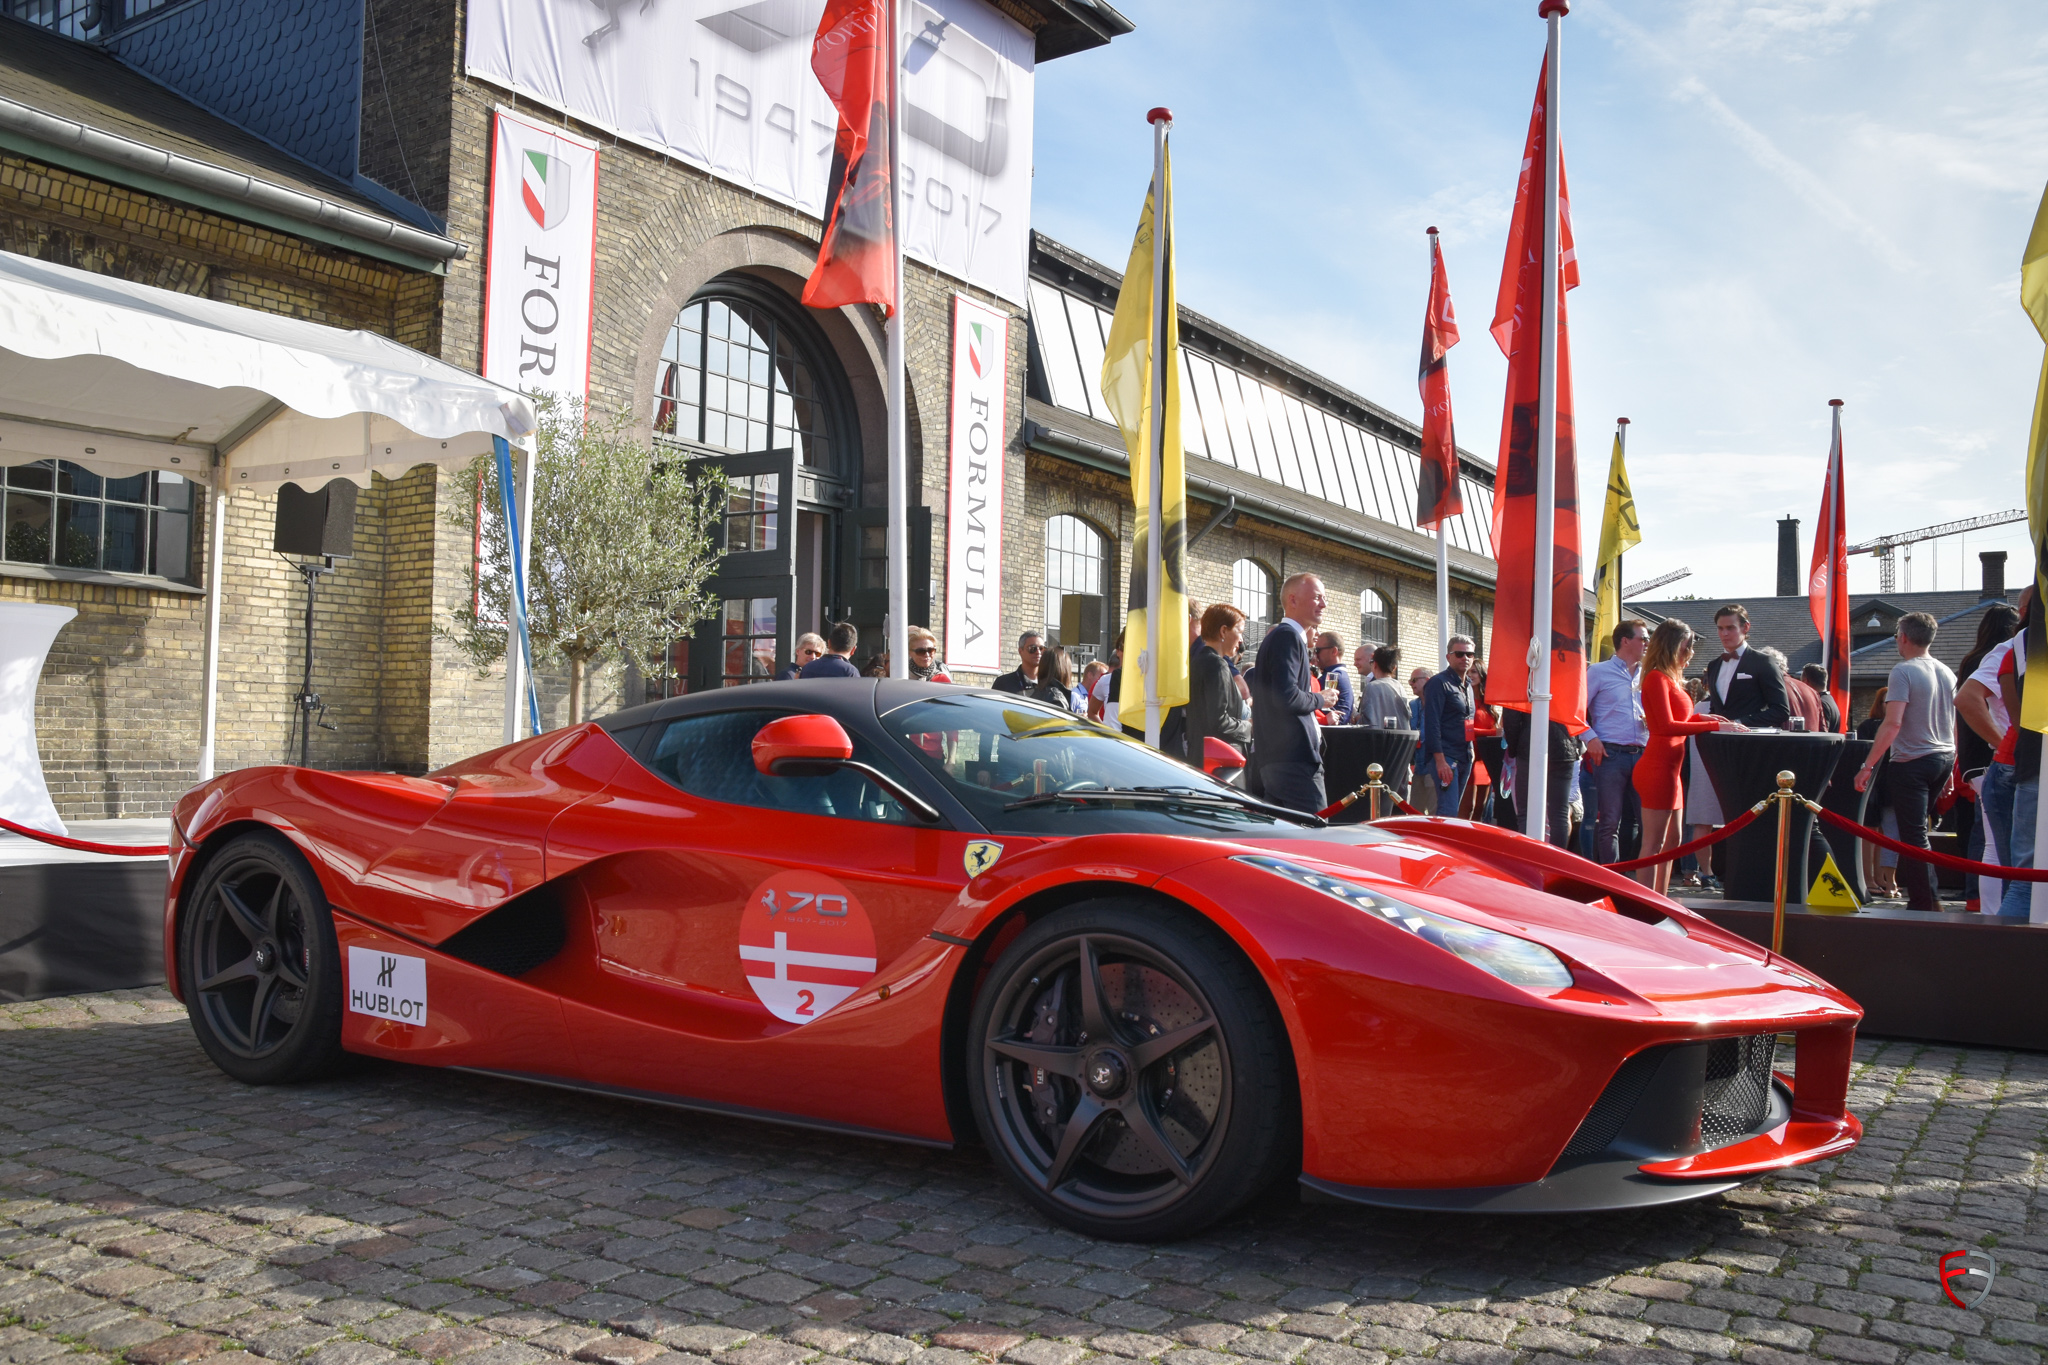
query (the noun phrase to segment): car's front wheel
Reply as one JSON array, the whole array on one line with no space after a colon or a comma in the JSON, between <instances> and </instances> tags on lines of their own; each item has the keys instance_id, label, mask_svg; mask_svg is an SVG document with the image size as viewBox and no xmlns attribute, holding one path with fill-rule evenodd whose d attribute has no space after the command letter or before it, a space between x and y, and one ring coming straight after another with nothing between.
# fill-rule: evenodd
<instances>
[{"instance_id":1,"label":"car's front wheel","mask_svg":"<svg viewBox=\"0 0 2048 1365\"><path fill-rule=\"evenodd\" d=\"M208 1055L230 1077L249 1084L271 1084L309 1079L329 1072L341 1061L340 1020L344 990L334 923L317 880L301 855L280 834L253 832L235 837L210 857L180 918L180 978L194 1031Z\"/></svg>"},{"instance_id":2,"label":"car's front wheel","mask_svg":"<svg viewBox=\"0 0 2048 1365\"><path fill-rule=\"evenodd\" d=\"M1298 1091L1283 1029L1263 982L1218 929L1152 903L1106 898L1062 908L1030 926L1004 951L985 980L971 1021L970 1095L985 1143L1031 1201L1059 1222L1096 1237L1151 1240L1187 1235L1233 1212L1271 1183L1298 1155Z\"/></svg>"}]
</instances>

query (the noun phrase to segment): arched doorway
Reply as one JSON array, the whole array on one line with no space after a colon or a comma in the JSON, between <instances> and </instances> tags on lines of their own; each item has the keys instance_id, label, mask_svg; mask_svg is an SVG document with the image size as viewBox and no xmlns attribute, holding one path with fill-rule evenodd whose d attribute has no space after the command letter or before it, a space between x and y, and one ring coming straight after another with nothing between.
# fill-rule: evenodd
<instances>
[{"instance_id":1,"label":"arched doorway","mask_svg":"<svg viewBox=\"0 0 2048 1365\"><path fill-rule=\"evenodd\" d=\"M723 467L730 483L721 559L712 588L720 608L698 631L676 673L690 691L762 681L790 663L796 636L848 618L861 628L864 643L879 647L887 578L881 510L859 507L861 443L846 375L815 320L786 293L756 276L730 272L708 281L678 312L667 331L657 372L653 424L656 442ZM913 591L930 576L913 568Z\"/></svg>"}]
</instances>

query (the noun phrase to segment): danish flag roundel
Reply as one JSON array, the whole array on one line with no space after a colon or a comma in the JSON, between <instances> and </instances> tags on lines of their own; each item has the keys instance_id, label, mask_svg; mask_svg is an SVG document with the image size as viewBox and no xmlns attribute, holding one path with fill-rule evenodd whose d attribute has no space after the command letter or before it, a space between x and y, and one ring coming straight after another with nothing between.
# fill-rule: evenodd
<instances>
[{"instance_id":1,"label":"danish flag roundel","mask_svg":"<svg viewBox=\"0 0 2048 1365\"><path fill-rule=\"evenodd\" d=\"M742 913L738 952L750 985L765 1007L779 1019L796 1024L812 1022L851 995L876 972L876 945L871 923L862 905L842 883L821 873L788 870L766 880L755 889Z\"/></svg>"}]
</instances>

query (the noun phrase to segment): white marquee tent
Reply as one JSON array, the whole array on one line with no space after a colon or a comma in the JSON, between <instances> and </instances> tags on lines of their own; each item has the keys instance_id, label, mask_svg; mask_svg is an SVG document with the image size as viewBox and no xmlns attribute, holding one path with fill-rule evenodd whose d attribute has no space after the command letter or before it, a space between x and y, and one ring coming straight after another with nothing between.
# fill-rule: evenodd
<instances>
[{"instance_id":1,"label":"white marquee tent","mask_svg":"<svg viewBox=\"0 0 2048 1365\"><path fill-rule=\"evenodd\" d=\"M458 466L493 450L493 437L527 446L537 418L529 398L382 337L251 310L0 252L0 466L60 458L112 478L154 469L178 473L209 488L206 654L199 778L213 776L222 589L221 560L224 503L229 488L275 489L288 481L314 490L341 476L367 487L372 471L395 476L422 464Z\"/></svg>"}]
</instances>

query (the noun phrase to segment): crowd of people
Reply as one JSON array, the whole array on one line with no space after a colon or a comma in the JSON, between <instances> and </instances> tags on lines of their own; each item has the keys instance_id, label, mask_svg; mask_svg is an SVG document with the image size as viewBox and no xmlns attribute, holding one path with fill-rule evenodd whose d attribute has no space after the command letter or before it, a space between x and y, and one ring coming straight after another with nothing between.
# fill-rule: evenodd
<instances>
[{"instance_id":1,"label":"crowd of people","mask_svg":"<svg viewBox=\"0 0 2048 1365\"><path fill-rule=\"evenodd\" d=\"M1534 727L1525 712L1489 705L1477 641L1452 635L1440 671L1416 666L1401 680L1401 651L1392 645L1361 646L1347 658L1341 635L1321 628L1328 600L1318 576L1303 573L1282 583L1279 617L1245 663L1246 614L1232 605L1189 602L1189 699L1163 718L1159 747L1199 766L1209 737L1227 742L1247 758L1244 786L1266 801L1311 813L1331 804L1324 778L1323 731L1333 726L1409 729L1418 735L1412 765L1387 779L1395 793L1425 812L1527 828L1537 800L1527 789ZM1842 719L1818 664L1792 674L1782 651L1750 641L1749 612L1729 603L1711 618L1720 650L1698 677L1686 678L1698 641L1693 627L1679 620L1620 622L1611 635L1612 654L1587 670L1586 724L1576 731L1554 720L1544 727L1548 777L1542 803L1547 838L1605 865L1652 856L1706 836L1726 821L1692 739L1699 734L1753 730L1838 731ZM1872 743L1852 782L1868 794L1864 821L1907 845L1929 848L1931 827L1962 795L1968 803L1966 855L2003 866L2032 867L2042 736L2011 724L2026 663L2021 606L1998 603L1984 611L1959 677L1930 653L1939 624L1925 612L1902 615L1894 638L1899 659L1856 733ZM1106 723L1120 724L1124 640L1119 634L1108 658L1084 663L1036 630L1018 639L1018 665L992 686ZM886 653L858 669L856 628L844 623L799 638L788 678L888 676ZM1939 909L1933 866L1865 844L1865 879L1875 895L1928 911ZM1654 888L1719 889L1712 851L1639 868L1633 875ZM1978 884L1973 876L1964 889L1974 907L2025 915L2029 883ZM930 630L909 631L910 677L949 683Z\"/></svg>"}]
</instances>

